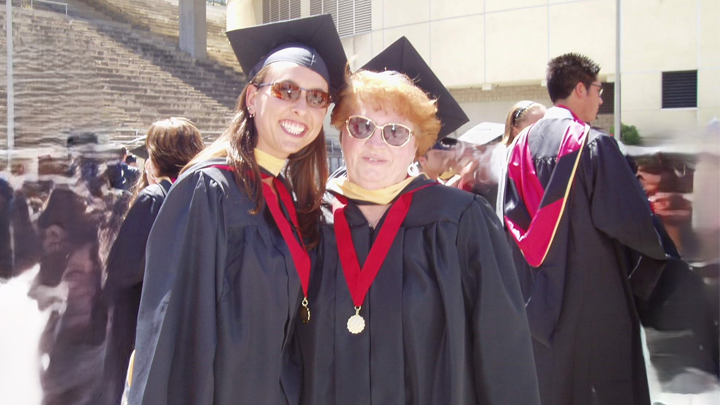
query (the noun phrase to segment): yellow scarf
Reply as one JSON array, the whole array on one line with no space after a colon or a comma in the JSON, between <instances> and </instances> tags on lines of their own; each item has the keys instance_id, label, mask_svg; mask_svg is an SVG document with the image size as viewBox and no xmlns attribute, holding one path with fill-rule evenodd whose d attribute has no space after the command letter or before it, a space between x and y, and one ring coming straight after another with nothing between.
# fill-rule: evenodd
<instances>
[{"instance_id":1,"label":"yellow scarf","mask_svg":"<svg viewBox=\"0 0 720 405\"><path fill-rule=\"evenodd\" d=\"M449 171L444 172L439 175L438 178L444 181L446 181L450 179L456 175L457 173L456 174L453 170L449 170Z\"/></svg>"},{"instance_id":2,"label":"yellow scarf","mask_svg":"<svg viewBox=\"0 0 720 405\"><path fill-rule=\"evenodd\" d=\"M409 177L399 183L385 188L373 190L367 190L351 182L346 178L338 178L330 179L327 185L327 190L335 192L344 196L350 199L368 202L380 205L386 205L393 201L405 188L408 184L415 180L415 177Z\"/></svg>"},{"instance_id":3,"label":"yellow scarf","mask_svg":"<svg viewBox=\"0 0 720 405\"><path fill-rule=\"evenodd\" d=\"M274 176L277 177L280 173L285 165L287 159L279 159L259 149L255 148L254 151L254 155L257 162L261 167L269 172Z\"/></svg>"}]
</instances>

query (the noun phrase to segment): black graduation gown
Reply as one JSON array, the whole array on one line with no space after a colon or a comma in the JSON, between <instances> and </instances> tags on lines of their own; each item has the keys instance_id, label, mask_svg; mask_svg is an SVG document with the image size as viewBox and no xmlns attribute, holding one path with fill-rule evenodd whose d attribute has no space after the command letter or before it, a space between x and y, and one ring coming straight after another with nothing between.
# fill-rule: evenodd
<instances>
[{"instance_id":1,"label":"black graduation gown","mask_svg":"<svg viewBox=\"0 0 720 405\"><path fill-rule=\"evenodd\" d=\"M639 318L635 303L636 298L647 299L661 275L667 256L656 229L646 196L614 139L595 130L590 130L563 216L545 260L539 268L529 267L516 243L511 242L516 266L525 296L528 300L527 313L533 335L533 345L542 405L599 404L645 405L650 403L647 378L642 350ZM534 165L543 187L547 187L557 163L557 151L568 121L560 119L544 119L535 124L528 139Z\"/></svg>"},{"instance_id":2,"label":"black graduation gown","mask_svg":"<svg viewBox=\"0 0 720 405\"><path fill-rule=\"evenodd\" d=\"M211 404L220 405L295 404L299 395L300 367L289 356L294 323L302 297L301 285L290 253L269 211L265 207L257 216L248 213L255 205L236 184L230 171L208 166L225 162L218 160L200 164L180 177L173 186L154 224L148 241L145 275L137 329L133 379L129 394L129 403L136 405L190 404L195 405Z\"/></svg>"},{"instance_id":3,"label":"black graduation gown","mask_svg":"<svg viewBox=\"0 0 720 405\"><path fill-rule=\"evenodd\" d=\"M361 313L368 326L358 335L351 334L346 327L348 318L355 313L340 261L332 223L322 225L322 242L318 255L318 264L313 271L309 296L314 305L311 323L296 325L301 344L304 375L302 404L380 405L384 404L447 405L471 404L530 405L539 403L529 332L520 289L505 236L496 215L483 199L466 192L436 184L415 192L411 207L363 304ZM378 233L370 227L356 204L350 201L345 211L359 260L363 264ZM408 186L405 191L433 182L419 178ZM332 222L332 215L327 211L326 219Z\"/></svg>"},{"instance_id":4,"label":"black graduation gown","mask_svg":"<svg viewBox=\"0 0 720 405\"><path fill-rule=\"evenodd\" d=\"M170 181L164 180L161 183L147 186L138 195L133 205L128 212L109 254L107 265L107 278L104 289L104 297L107 303L112 309L112 324L109 332L104 367L104 379L107 387L104 393L109 399L107 404L119 404L123 392L128 364L133 349L145 267L146 244L153 224L171 186Z\"/></svg>"}]
</instances>

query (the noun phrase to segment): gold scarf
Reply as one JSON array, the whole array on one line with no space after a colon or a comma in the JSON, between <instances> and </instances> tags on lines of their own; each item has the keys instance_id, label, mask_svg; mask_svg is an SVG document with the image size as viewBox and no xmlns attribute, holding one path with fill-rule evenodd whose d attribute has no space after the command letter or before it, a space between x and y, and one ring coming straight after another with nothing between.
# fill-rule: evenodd
<instances>
[{"instance_id":1,"label":"gold scarf","mask_svg":"<svg viewBox=\"0 0 720 405\"><path fill-rule=\"evenodd\" d=\"M386 205L393 201L405 188L408 184L415 180L415 177L409 177L399 183L390 186L385 188L373 190L367 190L349 181L346 177L330 179L327 185L327 190L335 192L344 196L350 199L368 202L380 205Z\"/></svg>"},{"instance_id":2,"label":"gold scarf","mask_svg":"<svg viewBox=\"0 0 720 405\"><path fill-rule=\"evenodd\" d=\"M444 181L446 181L452 178L453 177L457 174L455 171L451 170L441 173L438 177L438 178Z\"/></svg>"},{"instance_id":3,"label":"gold scarf","mask_svg":"<svg viewBox=\"0 0 720 405\"><path fill-rule=\"evenodd\" d=\"M269 172L274 176L277 177L280 173L285 165L287 159L279 159L255 147L254 151L254 155L257 162L261 167Z\"/></svg>"}]
</instances>

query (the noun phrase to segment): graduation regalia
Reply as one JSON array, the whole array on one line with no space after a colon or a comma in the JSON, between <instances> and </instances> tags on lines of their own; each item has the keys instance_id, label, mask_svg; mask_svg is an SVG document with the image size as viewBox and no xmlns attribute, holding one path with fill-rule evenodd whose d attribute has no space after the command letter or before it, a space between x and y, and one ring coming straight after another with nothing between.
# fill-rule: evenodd
<instances>
[{"instance_id":1,"label":"graduation regalia","mask_svg":"<svg viewBox=\"0 0 720 405\"><path fill-rule=\"evenodd\" d=\"M134 405L190 404L195 405L252 405L296 404L299 397L301 372L299 364L292 358L293 332L300 305L307 310L304 294L312 261L303 247L292 199L281 177L272 180L282 204L265 182L261 186L265 202L258 214L251 214L256 202L234 180L234 167L222 159L200 163L182 175L173 186L153 226L147 246L147 259L136 341L136 351L128 402ZM244 71L253 78L262 67L277 62L291 62L313 71L325 79L331 92L342 82L345 63L344 51L331 17L324 15L257 26L228 32L228 37ZM253 174L237 173L240 177Z\"/></svg>"},{"instance_id":2,"label":"graduation regalia","mask_svg":"<svg viewBox=\"0 0 720 405\"><path fill-rule=\"evenodd\" d=\"M422 176L411 181L400 191L373 230L358 206L368 203L353 199L352 193L329 185L317 264L311 277L309 293L316 303L312 323L297 325L304 371L302 404L382 405L386 404L447 405L495 404L500 405L538 405L537 383L532 358L530 337L521 293L502 226L486 201L469 193L443 186ZM446 136L468 120L455 101L406 39L401 38L366 65L370 70L395 69L416 80L417 85L438 100L440 118L443 125L440 136ZM386 248L384 260L374 260L382 254ZM348 252L357 256L348 262ZM395 226L398 232L386 232Z\"/></svg>"},{"instance_id":3,"label":"graduation regalia","mask_svg":"<svg viewBox=\"0 0 720 405\"><path fill-rule=\"evenodd\" d=\"M640 336L640 324L634 300L648 298L661 275L667 257L645 194L613 138L591 129L573 115L568 108L555 107L548 110L544 118L521 133L510 155L504 206L506 223L512 239L515 262L526 299L542 403L555 405L586 404L650 404Z\"/></svg>"},{"instance_id":4,"label":"graduation regalia","mask_svg":"<svg viewBox=\"0 0 720 405\"><path fill-rule=\"evenodd\" d=\"M346 326L347 319L354 313L352 301L338 255L338 247L328 205L328 223L322 227L322 242L309 293L315 300L313 322L296 325L300 337L305 379L302 404L505 404L537 404L537 393L529 334L521 294L502 226L488 204L481 198L457 189L442 186L424 178L418 178L405 189L403 194L428 184L434 184L415 192L410 209L363 303L362 313L367 325L363 332L351 335ZM375 231L370 227L354 201L349 199L346 213L357 255L362 266L384 223L382 218ZM335 202L336 196L328 194L327 204Z\"/></svg>"},{"instance_id":5,"label":"graduation regalia","mask_svg":"<svg viewBox=\"0 0 720 405\"><path fill-rule=\"evenodd\" d=\"M149 185L139 192L122 225L108 257L107 270L107 278L104 289L105 302L112 308L112 324L109 334L104 368L107 387L105 394L109 399L109 404L119 404L123 390L128 364L133 348L145 266L146 244L153 224L171 186L171 182L166 179L157 184Z\"/></svg>"},{"instance_id":6,"label":"graduation regalia","mask_svg":"<svg viewBox=\"0 0 720 405\"><path fill-rule=\"evenodd\" d=\"M256 215L247 214L255 204L236 184L231 171L212 166L225 164L224 160L206 162L183 174L172 188L155 222L148 242L146 270L139 316L133 379L129 399L131 404L290 404L299 390L299 366L292 364L287 348L302 297L301 285L290 253L266 206Z\"/></svg>"}]
</instances>

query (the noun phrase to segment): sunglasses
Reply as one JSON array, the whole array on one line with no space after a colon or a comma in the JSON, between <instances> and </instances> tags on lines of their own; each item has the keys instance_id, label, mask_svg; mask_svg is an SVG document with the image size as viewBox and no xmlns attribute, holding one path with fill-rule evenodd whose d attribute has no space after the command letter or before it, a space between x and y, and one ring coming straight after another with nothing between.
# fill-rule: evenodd
<instances>
[{"instance_id":1,"label":"sunglasses","mask_svg":"<svg viewBox=\"0 0 720 405\"><path fill-rule=\"evenodd\" d=\"M396 123L390 123L380 126L367 117L357 115L351 116L346 120L346 128L350 136L356 139L369 139L379 127L381 131L381 137L386 144L393 147L402 147L408 142L413 135L413 131L408 127L402 124Z\"/></svg>"},{"instance_id":2,"label":"sunglasses","mask_svg":"<svg viewBox=\"0 0 720 405\"><path fill-rule=\"evenodd\" d=\"M297 101L304 90L307 103L312 107L317 108L324 108L328 106L331 101L331 96L327 93L321 90L311 89L304 89L290 82L278 82L274 83L266 83L255 85L259 88L270 86L271 92L274 97L286 101Z\"/></svg>"}]
</instances>

